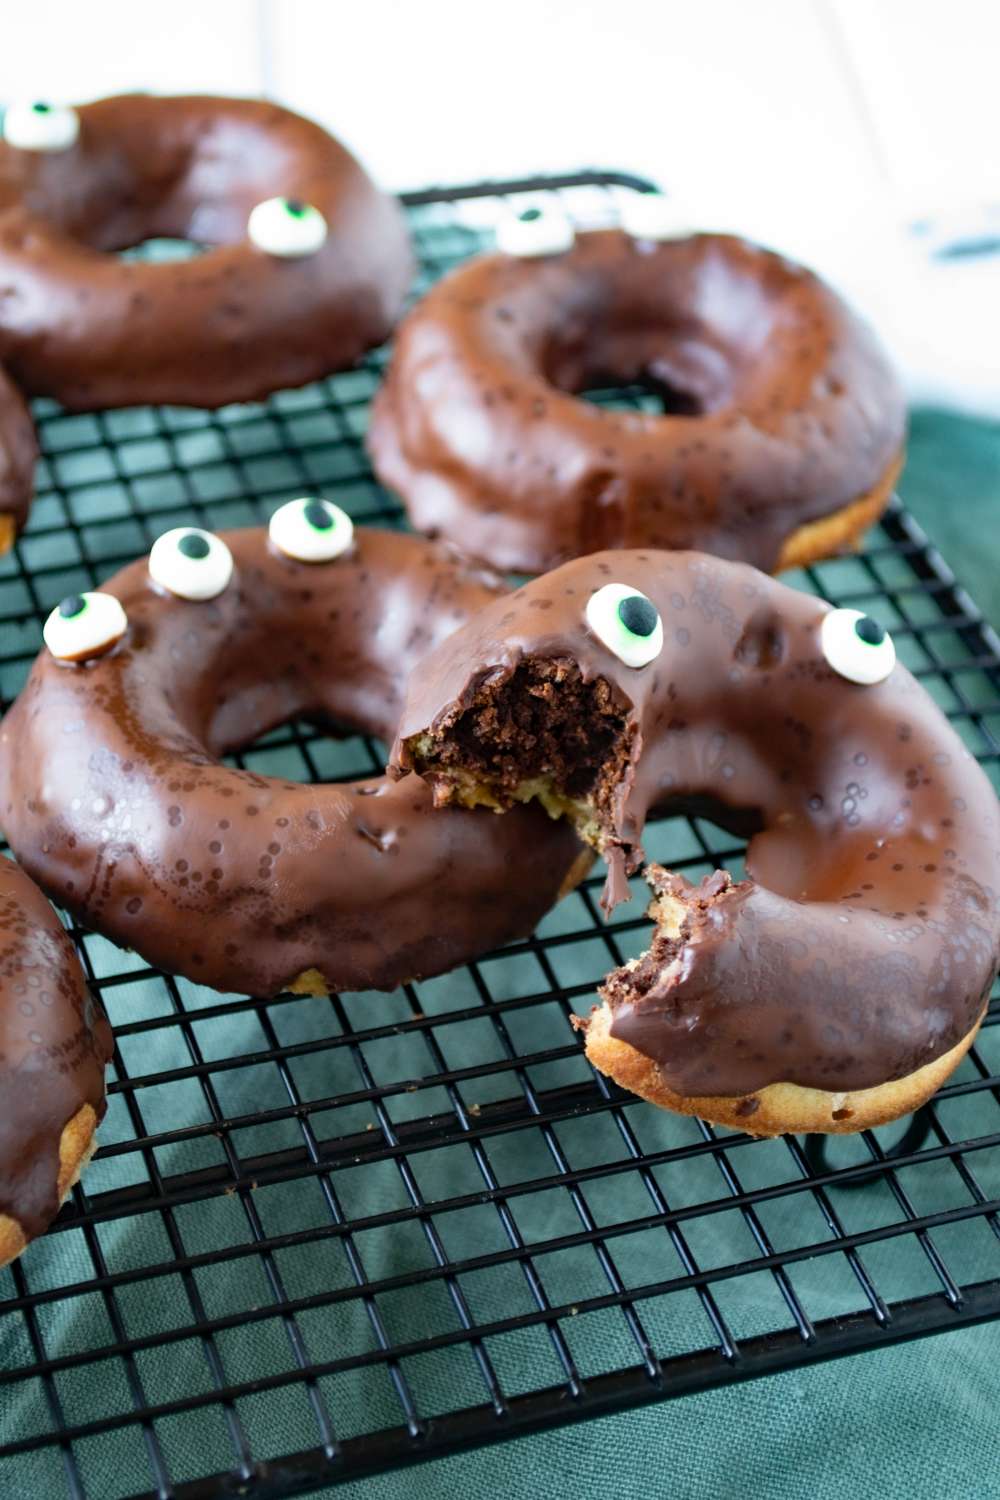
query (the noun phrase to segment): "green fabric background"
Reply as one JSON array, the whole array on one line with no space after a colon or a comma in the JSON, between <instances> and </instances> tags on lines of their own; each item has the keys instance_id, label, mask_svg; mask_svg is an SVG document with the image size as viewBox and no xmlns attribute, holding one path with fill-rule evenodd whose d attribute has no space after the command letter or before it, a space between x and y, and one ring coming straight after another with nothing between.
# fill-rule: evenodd
<instances>
[{"instance_id":1,"label":"green fabric background","mask_svg":"<svg viewBox=\"0 0 1000 1500\"><path fill-rule=\"evenodd\" d=\"M993 1325L790 1373L480 1450L323 1491L350 1500L412 1500L676 1496L683 1500L914 1496L921 1500L1000 1496L1000 1327ZM111 1268L156 1265L156 1279L123 1285L116 1299L126 1338L151 1340L134 1361L146 1402L157 1404L212 1390L203 1351L194 1338L159 1346L162 1329L190 1324L192 1285L210 1318L223 1318L274 1302L257 1257L212 1264L213 1251L249 1241L245 1210L235 1195L220 1194L172 1212L186 1254L208 1253L186 1287L167 1273L172 1253L158 1214L100 1222L93 1234ZM928 411L914 416L903 496L988 616L1000 619L1000 427ZM150 1488L150 1472L140 1431L133 1426L73 1445L90 1500L113 1500ZM241 1397L237 1411L258 1458L316 1446L317 1430L300 1386ZM233 1456L217 1402L200 1411L156 1423L170 1473L181 1481L229 1466ZM320 1383L343 1436L399 1422L400 1413L381 1366ZM222 1330L214 1342L228 1378L246 1381L289 1369L288 1337L278 1317ZM38 1306L39 1335L64 1355L108 1345L117 1336L98 1293ZM69 1423L131 1409L122 1360L59 1371L58 1395ZM490 1340L490 1353L508 1393L557 1383L561 1373L538 1326ZM356 1299L296 1318L314 1360L334 1359L373 1347L364 1311ZM858 1307L859 1294L840 1253L796 1262L789 1279L816 1320ZM341 1247L328 1239L273 1258L289 1299L352 1284ZM718 1286L718 1298L737 1338L788 1324L772 1278L762 1273ZM22 1267L32 1291L89 1278L93 1261L79 1228L70 1227L34 1245ZM636 1361L619 1317L596 1313L564 1321L582 1376ZM1000 1242L982 1219L935 1230L935 1239L958 1279L972 1282L1000 1274ZM329 1222L314 1180L255 1191L252 1208L269 1236ZM395 1344L449 1326L449 1303L440 1281L379 1298ZM939 1289L911 1233L865 1251L866 1261L892 1298ZM61 1457L54 1446L0 1465L0 1500L58 1500L66 1492ZM412 1223L358 1236L368 1277L388 1277L429 1263L426 1243ZM736 1211L688 1222L700 1265L727 1265L757 1253ZM369 1215L400 1204L399 1174L388 1165L332 1174L348 1213ZM252 1011L197 1022L198 1044L207 1058L243 1056L267 1045ZM413 1158L427 1201L481 1187L462 1146ZM525 1181L553 1170L538 1131L496 1137L489 1154L504 1181ZM526 1311L524 1280L496 1272L462 1279L479 1322ZM776 1250L823 1240L806 1193L772 1203L761 1218ZM561 1192L512 1199L519 1230L528 1244L579 1227ZM320 1098L358 1085L343 1047L336 1055L304 1053L292 1066L303 1099ZM662 1234L609 1241L632 1286L678 1272ZM423 1416L455 1405L456 1373L471 1356L459 1346L414 1368ZM220 1105L232 1116L284 1102L272 1070L219 1074ZM50 1428L39 1381L0 1385L0 1434L13 1435ZM150 1130L206 1119L195 1083L145 1090L142 1103ZM590 1247L541 1270L553 1304L604 1290ZM486 1207L439 1226L450 1259L497 1249L497 1213ZM544 1003L511 1013L511 1035L520 1053L566 1041L566 1021ZM964 1201L954 1168L942 1162L913 1168L907 1186L920 1213ZM133 1075L184 1064L174 1033L167 1029L124 1039L123 1056ZM605 1115L573 1122L571 1166L616 1160L623 1149ZM646 1150L695 1138L697 1126L638 1103L628 1109L629 1122ZM721 1192L717 1167L701 1158L669 1170L670 1202L703 1203ZM958 1138L1000 1129L1000 1102L979 1094L947 1101L949 1127ZM692 1293L664 1314L652 1300L638 1306L659 1351L680 1347L671 1318L678 1307L687 1349L700 1312ZM298 1003L273 1009L280 1042L313 1041L331 1025L329 1006ZM788 1150L781 1141L746 1147L734 1163L748 1185L789 1179ZM882 1184L837 1199L848 1230L901 1219ZM558 949L559 982L590 987L608 963L600 943ZM106 992L116 1023L167 1005L161 987L138 980ZM587 1190L602 1223L624 1222L649 1206L630 1197L624 1176ZM450 1067L478 1061L491 1039L476 1024L439 1028ZM412 1078L412 1049L394 1037L367 1052L379 1080ZM0 1368L31 1363L35 1357L19 1313L0 1318ZM159 1154L164 1173L218 1160L218 1145L210 1137ZM298 1143L297 1125L241 1131L240 1149L248 1155ZM420 987L426 1013L461 1004L462 972ZM97 1194L142 1165L112 1154L93 1164L87 1184ZM1000 1198L1000 1152L980 1151L974 1167L984 1194ZM124 969L129 960L96 937L86 939L97 972ZM130 1138L120 1093L112 1100L105 1142ZM393 1096L390 1114L426 1113L426 1094ZM538 981L504 960L512 993L534 994ZM1000 1073L1000 1028L992 1028L981 1047L991 1071ZM214 1005L218 997L182 984L187 1009ZM344 1131L365 1129L371 1111L349 1105ZM564 1080L586 1065L576 1057L551 1065ZM458 1386L483 1398L470 1366ZM864 1150L856 1139L839 1144L837 1160ZM485 1097L505 1097L508 1085L499 1074ZM361 1025L365 998L344 1000Z\"/></svg>"},{"instance_id":2,"label":"green fabric background","mask_svg":"<svg viewBox=\"0 0 1000 1500\"><path fill-rule=\"evenodd\" d=\"M992 625L1000 627L1000 422L988 423L923 409L912 416L906 468L899 487L905 501Z\"/></svg>"},{"instance_id":3,"label":"green fabric background","mask_svg":"<svg viewBox=\"0 0 1000 1500\"><path fill-rule=\"evenodd\" d=\"M679 1500L722 1500L741 1495L762 1500L844 1500L845 1495L890 1500L904 1493L921 1500L1000 1496L1000 1328L987 1326L847 1359L552 1432L322 1492L352 1500L440 1500L452 1495L468 1500L531 1497L677 1496ZM1000 624L1000 426L928 409L913 413L906 469L899 488L904 499L991 623Z\"/></svg>"}]
</instances>

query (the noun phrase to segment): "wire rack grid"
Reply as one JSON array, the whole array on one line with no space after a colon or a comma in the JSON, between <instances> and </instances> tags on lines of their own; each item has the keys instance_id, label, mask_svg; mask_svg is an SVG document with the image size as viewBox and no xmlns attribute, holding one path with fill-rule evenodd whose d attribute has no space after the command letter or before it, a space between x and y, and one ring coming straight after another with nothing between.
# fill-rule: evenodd
<instances>
[{"instance_id":1,"label":"wire rack grid","mask_svg":"<svg viewBox=\"0 0 1000 1500\"><path fill-rule=\"evenodd\" d=\"M156 971L92 933L72 929L89 977L115 1025L116 1049L100 1152L49 1234L0 1276L0 1483L3 1493L200 1500L237 1493L263 1500L502 1438L1000 1316L1000 1130L1000 1009L995 1002L975 1048L927 1112L926 1131L887 1130L839 1140L822 1153L800 1138L760 1141L659 1112L619 1092L589 1069L571 1024L608 968L641 951L648 931L641 898L601 920L597 873L542 921L536 934L461 970L393 993L316 999L221 996ZM216 413L157 408L71 416L40 402L40 491L27 533L0 566L0 691L6 704L22 685L48 609L67 592L93 586L173 524L227 527L264 520L278 502L307 490L332 495L362 523L402 525L399 506L374 483L362 447L368 407L386 357L380 351L355 370L311 387ZM933 548L897 502L858 555L814 567L790 580L831 600L875 612L891 627L898 649L996 780L1000 771L1000 645ZM633 177L590 174L409 195L423 286L484 243L484 226L501 204L558 195L577 220L612 223ZM316 780L365 775L382 766L383 747L290 723L236 759L256 771ZM713 867L741 870L741 845L700 820L670 818L652 827L649 854L695 878ZM608 404L645 405L646 391L592 393Z\"/></svg>"}]
</instances>

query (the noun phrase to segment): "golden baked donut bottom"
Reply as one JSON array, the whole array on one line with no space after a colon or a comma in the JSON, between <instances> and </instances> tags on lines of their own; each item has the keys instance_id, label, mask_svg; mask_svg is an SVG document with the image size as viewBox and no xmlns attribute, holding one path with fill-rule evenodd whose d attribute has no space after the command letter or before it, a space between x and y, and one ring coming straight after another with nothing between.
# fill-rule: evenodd
<instances>
[{"instance_id":1,"label":"golden baked donut bottom","mask_svg":"<svg viewBox=\"0 0 1000 1500\"><path fill-rule=\"evenodd\" d=\"M97 1114L91 1105L83 1104L64 1127L60 1138L57 1189L59 1206L63 1204L89 1162L96 1148ZM0 1266L6 1265L20 1255L31 1241L17 1218L7 1214L0 1214Z\"/></svg>"},{"instance_id":2,"label":"golden baked donut bottom","mask_svg":"<svg viewBox=\"0 0 1000 1500\"><path fill-rule=\"evenodd\" d=\"M884 1125L918 1109L934 1095L960 1063L975 1039L982 1019L946 1053L907 1076L868 1088L834 1093L780 1081L747 1095L686 1097L667 1087L657 1063L609 1032L614 1014L606 1003L594 1011L586 1025L586 1056L593 1066L624 1089L662 1108L761 1137L809 1133L848 1134Z\"/></svg>"}]
</instances>

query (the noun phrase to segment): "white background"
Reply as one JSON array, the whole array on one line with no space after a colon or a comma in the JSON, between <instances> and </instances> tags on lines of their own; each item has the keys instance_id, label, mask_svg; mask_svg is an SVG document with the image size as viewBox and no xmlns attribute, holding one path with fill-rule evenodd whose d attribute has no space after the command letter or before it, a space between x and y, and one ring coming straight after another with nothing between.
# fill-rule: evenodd
<instances>
[{"instance_id":1,"label":"white background","mask_svg":"<svg viewBox=\"0 0 1000 1500\"><path fill-rule=\"evenodd\" d=\"M471 0L176 0L155 6L117 0L37 0L4 8L0 99L35 97L71 102L129 89L267 94L323 121L357 151L384 185L395 188L596 164L651 174L676 198L679 214L694 226L735 228L798 256L832 277L875 319L907 373L912 395L1000 415L1000 255L940 263L927 247L1000 229L1000 5L993 0L506 0L500 7Z\"/></svg>"}]
</instances>

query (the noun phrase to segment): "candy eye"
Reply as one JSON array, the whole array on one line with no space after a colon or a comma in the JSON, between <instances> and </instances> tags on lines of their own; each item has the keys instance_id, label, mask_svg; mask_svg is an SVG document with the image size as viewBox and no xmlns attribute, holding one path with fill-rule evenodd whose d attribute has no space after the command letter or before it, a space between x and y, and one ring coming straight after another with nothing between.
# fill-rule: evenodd
<instances>
[{"instance_id":1,"label":"candy eye","mask_svg":"<svg viewBox=\"0 0 1000 1500\"><path fill-rule=\"evenodd\" d=\"M325 218L314 206L295 199L276 197L257 204L250 213L248 221L248 237L257 248L272 256L290 258L309 256L317 252L327 239L327 224Z\"/></svg>"},{"instance_id":2,"label":"candy eye","mask_svg":"<svg viewBox=\"0 0 1000 1500\"><path fill-rule=\"evenodd\" d=\"M269 539L275 547L290 558L310 563L325 562L338 557L350 547L353 537L353 521L339 506L325 500L305 497L286 502L272 515L269 524Z\"/></svg>"},{"instance_id":3,"label":"candy eye","mask_svg":"<svg viewBox=\"0 0 1000 1500\"><path fill-rule=\"evenodd\" d=\"M505 254L523 257L535 257L563 253L571 248L575 238L572 224L565 212L558 205L544 208L532 207L502 220L497 228L496 236L498 248Z\"/></svg>"},{"instance_id":4,"label":"candy eye","mask_svg":"<svg viewBox=\"0 0 1000 1500\"><path fill-rule=\"evenodd\" d=\"M19 149L47 152L65 151L75 144L79 133L79 117L73 109L54 105L43 101L10 104L3 115L3 138L10 145Z\"/></svg>"},{"instance_id":5,"label":"candy eye","mask_svg":"<svg viewBox=\"0 0 1000 1500\"><path fill-rule=\"evenodd\" d=\"M216 597L223 592L229 583L233 572L233 557L225 541L211 533L197 528L175 528L160 536L151 549L148 566L153 582L174 595L190 600L203 601Z\"/></svg>"},{"instance_id":6,"label":"candy eye","mask_svg":"<svg viewBox=\"0 0 1000 1500\"><path fill-rule=\"evenodd\" d=\"M80 662L100 656L112 648L127 630L127 617L118 599L109 594L95 591L66 596L49 615L43 628L43 639L51 654L60 661Z\"/></svg>"},{"instance_id":7,"label":"candy eye","mask_svg":"<svg viewBox=\"0 0 1000 1500\"><path fill-rule=\"evenodd\" d=\"M601 642L629 667L640 668L656 658L663 648L663 628L659 613L653 604L645 595L627 584L611 583L598 590L588 601L585 614L588 625Z\"/></svg>"},{"instance_id":8,"label":"candy eye","mask_svg":"<svg viewBox=\"0 0 1000 1500\"><path fill-rule=\"evenodd\" d=\"M642 241L666 240L680 237L690 232L681 222L671 200L657 190L650 190L645 192L629 193L621 209L621 221L624 231L634 239Z\"/></svg>"},{"instance_id":9,"label":"candy eye","mask_svg":"<svg viewBox=\"0 0 1000 1500\"><path fill-rule=\"evenodd\" d=\"M821 648L828 664L840 675L850 681L862 685L873 685L887 679L897 661L894 643L885 628L873 617L853 609L833 609L823 617L820 629Z\"/></svg>"}]
</instances>

